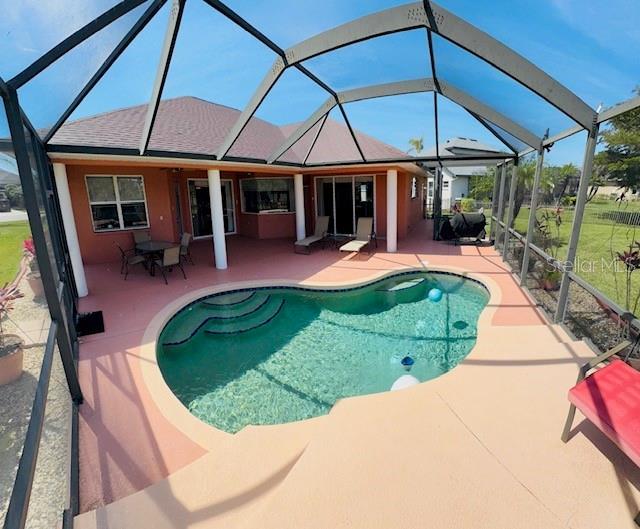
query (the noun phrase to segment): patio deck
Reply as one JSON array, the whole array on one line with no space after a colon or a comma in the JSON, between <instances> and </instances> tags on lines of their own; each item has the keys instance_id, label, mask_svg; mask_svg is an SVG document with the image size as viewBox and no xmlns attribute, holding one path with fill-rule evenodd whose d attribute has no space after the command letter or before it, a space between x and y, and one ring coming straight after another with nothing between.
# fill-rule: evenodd
<instances>
[{"instance_id":1,"label":"patio deck","mask_svg":"<svg viewBox=\"0 0 640 529\"><path fill-rule=\"evenodd\" d=\"M291 241L262 241L231 237L228 242L229 270L213 269L210 241L194 244L195 266L187 266L187 281L174 271L168 285L137 270L123 282L118 264L86 267L91 295L81 301L81 310L103 310L106 332L82 339L79 372L85 397L80 423L81 507L88 512L76 518L79 527L296 527L368 527L615 528L634 527L632 519L640 508L640 472L613 444L588 423L577 420L574 438L565 446L559 438L568 405L565 394L575 380L578 365L592 354L585 344L571 340L558 326L548 324L492 248L433 243L427 221L416 227L392 255L381 250L370 256L352 256L321 249L308 256L294 254ZM236 281L273 279L317 283L359 282L405 267L444 267L473 274L491 284L493 299L479 331L477 346L461 365L440 378L405 391L344 399L327 416L288 425L247 428L234 436L206 427L207 442L192 439L166 417L145 382L141 348L148 324L166 305L197 289Z\"/></svg>"}]
</instances>

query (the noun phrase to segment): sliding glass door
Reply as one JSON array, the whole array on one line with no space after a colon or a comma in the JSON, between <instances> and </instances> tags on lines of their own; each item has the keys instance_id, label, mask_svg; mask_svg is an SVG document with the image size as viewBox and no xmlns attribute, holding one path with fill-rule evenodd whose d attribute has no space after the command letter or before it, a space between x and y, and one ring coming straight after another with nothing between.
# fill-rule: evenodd
<instances>
[{"instance_id":1,"label":"sliding glass door","mask_svg":"<svg viewBox=\"0 0 640 529\"><path fill-rule=\"evenodd\" d=\"M193 179L188 181L190 207L193 231L194 238L209 237L212 235L212 222L208 181L203 179ZM224 229L226 234L235 233L235 216L232 181L230 180L222 180L221 183Z\"/></svg>"},{"instance_id":2,"label":"sliding glass door","mask_svg":"<svg viewBox=\"0 0 640 529\"><path fill-rule=\"evenodd\" d=\"M374 176L341 176L339 177L316 177L316 212L318 216L329 216L329 231L334 234L345 235L355 234L357 223L357 219L361 217L374 217Z\"/></svg>"}]
</instances>

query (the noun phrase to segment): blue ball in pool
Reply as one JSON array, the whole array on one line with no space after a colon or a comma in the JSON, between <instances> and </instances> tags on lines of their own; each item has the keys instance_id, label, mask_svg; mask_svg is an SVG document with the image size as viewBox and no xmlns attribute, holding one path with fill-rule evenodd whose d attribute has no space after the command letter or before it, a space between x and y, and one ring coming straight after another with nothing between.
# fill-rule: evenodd
<instances>
[{"instance_id":1,"label":"blue ball in pool","mask_svg":"<svg viewBox=\"0 0 640 529\"><path fill-rule=\"evenodd\" d=\"M432 288L428 293L428 299L433 302L438 302L442 299L443 295L443 293L440 289L436 288Z\"/></svg>"}]
</instances>

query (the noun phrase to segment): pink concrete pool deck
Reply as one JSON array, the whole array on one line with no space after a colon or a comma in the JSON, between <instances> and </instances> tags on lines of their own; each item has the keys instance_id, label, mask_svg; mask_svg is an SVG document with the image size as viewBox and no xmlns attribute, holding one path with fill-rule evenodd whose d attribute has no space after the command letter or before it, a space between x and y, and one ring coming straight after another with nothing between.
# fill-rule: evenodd
<instances>
[{"instance_id":1,"label":"pink concrete pool deck","mask_svg":"<svg viewBox=\"0 0 640 529\"><path fill-rule=\"evenodd\" d=\"M290 240L257 241L235 237L228 238L229 270L214 269L210 240L193 244L195 266L186 266L187 280L174 270L168 284L137 269L123 282L118 264L86 266L90 295L81 300L81 311L103 310L106 331L81 340L79 371L86 402L80 408L80 496L82 514L76 520L80 527L245 527L476 527L582 527L587 528L634 527L632 520L640 508L640 471L610 442L586 422L576 419L575 435L566 446L559 438L568 405L565 394L575 380L578 365L593 355L584 343L576 342L541 315L493 248L434 243L426 222L412 230L393 255L383 252L384 240L375 254L355 256L321 248L308 256L295 254ZM436 380L402 391L341 400L327 416L288 425L246 428L233 436L201 424L193 431L183 427L172 402L162 399L148 380L156 365L149 355L158 314L200 290L243 281L281 281L314 284L362 283L394 270L417 268L451 269L485 281L493 297L480 322L477 346L462 364Z\"/></svg>"}]
</instances>

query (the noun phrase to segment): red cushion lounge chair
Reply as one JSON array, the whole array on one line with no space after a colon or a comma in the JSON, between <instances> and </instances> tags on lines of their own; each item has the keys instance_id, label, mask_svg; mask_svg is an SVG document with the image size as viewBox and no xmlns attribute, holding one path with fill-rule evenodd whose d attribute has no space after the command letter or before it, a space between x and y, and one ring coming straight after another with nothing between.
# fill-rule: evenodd
<instances>
[{"instance_id":1,"label":"red cushion lounge chair","mask_svg":"<svg viewBox=\"0 0 640 529\"><path fill-rule=\"evenodd\" d=\"M588 373L604 360L632 345L627 341L588 362L581 368L577 383L569 392L570 409L562 436L562 441L567 442L574 417L576 408L589 420L614 442L635 464L640 467L640 373L619 359L615 359L608 364L589 375Z\"/></svg>"}]
</instances>

